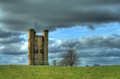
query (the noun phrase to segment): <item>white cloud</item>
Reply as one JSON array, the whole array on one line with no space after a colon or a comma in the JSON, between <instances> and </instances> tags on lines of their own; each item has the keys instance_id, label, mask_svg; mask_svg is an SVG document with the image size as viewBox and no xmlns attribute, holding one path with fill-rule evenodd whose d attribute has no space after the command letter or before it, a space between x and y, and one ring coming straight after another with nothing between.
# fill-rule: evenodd
<instances>
[{"instance_id":1,"label":"white cloud","mask_svg":"<svg viewBox=\"0 0 120 79\"><path fill-rule=\"evenodd\" d=\"M6 47L4 46L0 46L0 50L4 49Z\"/></svg>"},{"instance_id":2,"label":"white cloud","mask_svg":"<svg viewBox=\"0 0 120 79\"><path fill-rule=\"evenodd\" d=\"M66 52L69 47L70 49L72 45L73 48L77 48L76 49L77 54L81 57L80 58L81 65L85 65L89 64L87 65L102 64L102 65L109 64L117 64L117 63L113 63L117 60L118 61L117 58L120 59L118 58L120 55L120 45L119 43L120 37L112 36L113 35L109 36L91 36L87 37L87 36L83 38L84 37L82 37L78 39L71 39L61 40L60 43L56 44L56 42L55 41L57 40L52 40L54 41L50 44L49 52L50 60L52 60L56 58L57 56L57 59L61 58L61 55ZM118 62L118 63L119 65L120 63L120 62ZM54 46L51 45L54 44ZM101 58L101 62L100 60Z\"/></svg>"},{"instance_id":3,"label":"white cloud","mask_svg":"<svg viewBox=\"0 0 120 79\"><path fill-rule=\"evenodd\" d=\"M26 41L24 42L23 42L20 48L21 51L26 52L27 52L28 46L28 42Z\"/></svg>"}]
</instances>

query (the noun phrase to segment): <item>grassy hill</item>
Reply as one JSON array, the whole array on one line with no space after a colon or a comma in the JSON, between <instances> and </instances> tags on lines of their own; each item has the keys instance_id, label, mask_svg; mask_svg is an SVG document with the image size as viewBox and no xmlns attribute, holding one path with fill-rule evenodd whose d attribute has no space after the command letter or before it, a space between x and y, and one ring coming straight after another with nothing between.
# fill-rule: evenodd
<instances>
[{"instance_id":1,"label":"grassy hill","mask_svg":"<svg viewBox=\"0 0 120 79\"><path fill-rule=\"evenodd\" d=\"M120 79L120 66L102 66L86 67L59 67L55 66L57 67L51 66L35 66L19 65L0 65L0 79Z\"/></svg>"}]
</instances>

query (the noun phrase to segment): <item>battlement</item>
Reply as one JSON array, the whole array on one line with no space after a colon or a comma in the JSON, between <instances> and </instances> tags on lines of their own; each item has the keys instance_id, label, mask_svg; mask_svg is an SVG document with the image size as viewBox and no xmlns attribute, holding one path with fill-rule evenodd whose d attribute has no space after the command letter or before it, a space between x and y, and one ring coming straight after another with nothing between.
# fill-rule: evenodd
<instances>
[{"instance_id":1,"label":"battlement","mask_svg":"<svg viewBox=\"0 0 120 79\"><path fill-rule=\"evenodd\" d=\"M27 31L35 31L33 30L35 29L31 28Z\"/></svg>"}]
</instances>

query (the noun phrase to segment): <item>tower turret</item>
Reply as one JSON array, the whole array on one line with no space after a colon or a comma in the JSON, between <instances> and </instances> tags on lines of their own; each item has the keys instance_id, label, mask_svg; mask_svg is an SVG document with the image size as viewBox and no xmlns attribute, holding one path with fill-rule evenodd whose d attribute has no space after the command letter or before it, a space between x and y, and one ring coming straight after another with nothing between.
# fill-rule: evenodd
<instances>
[{"instance_id":1,"label":"tower turret","mask_svg":"<svg viewBox=\"0 0 120 79\"><path fill-rule=\"evenodd\" d=\"M47 66L48 62L48 30L44 30L43 32L44 42L44 64L46 64Z\"/></svg>"},{"instance_id":2,"label":"tower turret","mask_svg":"<svg viewBox=\"0 0 120 79\"><path fill-rule=\"evenodd\" d=\"M34 29L29 29L28 32L28 63L29 65L33 65L34 63L33 64L34 58L33 60L34 53L33 55L34 49L34 41L35 39L34 40L35 36L36 31L35 33Z\"/></svg>"}]
</instances>

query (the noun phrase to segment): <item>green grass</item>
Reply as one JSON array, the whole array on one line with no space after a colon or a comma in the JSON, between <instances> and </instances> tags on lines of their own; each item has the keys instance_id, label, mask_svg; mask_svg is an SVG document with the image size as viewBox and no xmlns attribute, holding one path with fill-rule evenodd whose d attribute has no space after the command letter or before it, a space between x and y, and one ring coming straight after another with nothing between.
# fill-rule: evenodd
<instances>
[{"instance_id":1,"label":"green grass","mask_svg":"<svg viewBox=\"0 0 120 79\"><path fill-rule=\"evenodd\" d=\"M0 79L120 79L120 66L101 66L85 67L61 67L55 66L57 67L51 66L36 66L20 65L0 65Z\"/></svg>"}]
</instances>

